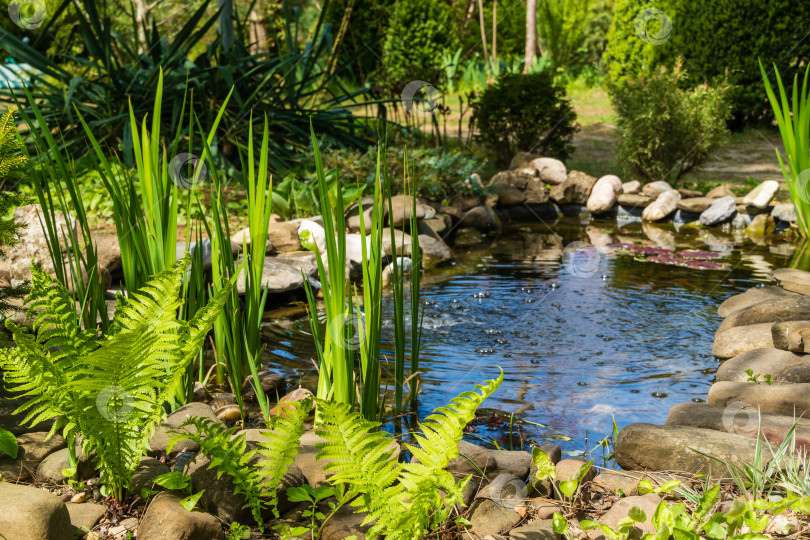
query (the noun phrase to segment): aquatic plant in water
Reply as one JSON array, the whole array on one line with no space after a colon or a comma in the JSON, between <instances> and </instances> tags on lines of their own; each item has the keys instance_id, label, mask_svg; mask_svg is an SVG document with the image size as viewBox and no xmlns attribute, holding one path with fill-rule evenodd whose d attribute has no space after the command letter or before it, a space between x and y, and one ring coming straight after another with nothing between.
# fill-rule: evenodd
<instances>
[{"instance_id":1,"label":"aquatic plant in water","mask_svg":"<svg viewBox=\"0 0 810 540\"><path fill-rule=\"evenodd\" d=\"M699 250L685 250L676 252L666 248L643 246L639 246L629 243L612 243L605 246L618 254L631 255L639 262L648 262L704 270L728 270L729 264L713 260L720 258L721 254L716 252Z\"/></svg>"}]
</instances>

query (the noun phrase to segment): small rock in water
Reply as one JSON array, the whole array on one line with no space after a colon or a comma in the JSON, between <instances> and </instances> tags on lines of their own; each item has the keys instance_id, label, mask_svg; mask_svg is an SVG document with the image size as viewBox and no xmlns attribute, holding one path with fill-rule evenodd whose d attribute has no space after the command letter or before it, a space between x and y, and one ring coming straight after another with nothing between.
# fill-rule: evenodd
<instances>
[{"instance_id":1,"label":"small rock in water","mask_svg":"<svg viewBox=\"0 0 810 540\"><path fill-rule=\"evenodd\" d=\"M750 215L739 213L737 213L731 223L732 229L737 230L742 230L746 228L750 224L752 220Z\"/></svg>"},{"instance_id":2,"label":"small rock in water","mask_svg":"<svg viewBox=\"0 0 810 540\"><path fill-rule=\"evenodd\" d=\"M710 226L718 224L728 220L736 213L736 204L733 196L725 196L714 200L710 207L701 214L700 219L701 224L705 226Z\"/></svg>"},{"instance_id":3,"label":"small rock in water","mask_svg":"<svg viewBox=\"0 0 810 540\"><path fill-rule=\"evenodd\" d=\"M227 405L222 407L215 411L215 416L221 421L235 421L241 418L241 411L237 405Z\"/></svg>"},{"instance_id":4,"label":"small rock in water","mask_svg":"<svg viewBox=\"0 0 810 540\"><path fill-rule=\"evenodd\" d=\"M749 205L761 209L766 208L779 190L779 183L773 180L769 180L761 183L743 198L743 204Z\"/></svg>"},{"instance_id":5,"label":"small rock in water","mask_svg":"<svg viewBox=\"0 0 810 540\"><path fill-rule=\"evenodd\" d=\"M745 232L750 236L755 237L764 237L772 233L775 229L775 223L772 216L765 214L760 214L755 216L749 225L745 228Z\"/></svg>"},{"instance_id":6,"label":"small rock in water","mask_svg":"<svg viewBox=\"0 0 810 540\"><path fill-rule=\"evenodd\" d=\"M771 216L775 219L780 221L793 222L797 222L797 217L794 205L791 203L784 203L775 205L772 211Z\"/></svg>"},{"instance_id":7,"label":"small rock in water","mask_svg":"<svg viewBox=\"0 0 810 540\"><path fill-rule=\"evenodd\" d=\"M211 407L215 410L220 409L228 405L232 405L236 403L236 396L231 393L222 393L215 396L211 403Z\"/></svg>"}]
</instances>

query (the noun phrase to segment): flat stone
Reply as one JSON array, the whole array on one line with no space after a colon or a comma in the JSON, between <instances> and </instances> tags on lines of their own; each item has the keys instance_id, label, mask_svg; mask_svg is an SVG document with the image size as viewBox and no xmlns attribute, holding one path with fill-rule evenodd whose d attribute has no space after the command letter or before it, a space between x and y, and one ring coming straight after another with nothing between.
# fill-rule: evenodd
<instances>
[{"instance_id":1,"label":"flat stone","mask_svg":"<svg viewBox=\"0 0 810 540\"><path fill-rule=\"evenodd\" d=\"M196 510L191 512L185 509L180 503L181 499L177 495L165 492L157 495L150 504L139 526L137 536L139 540L205 540L224 539L224 534L218 520L210 514Z\"/></svg>"},{"instance_id":2,"label":"flat stone","mask_svg":"<svg viewBox=\"0 0 810 540\"><path fill-rule=\"evenodd\" d=\"M754 349L773 348L773 343L771 331L772 323L767 322L765 323L755 324L744 326L738 326L724 331L716 335L712 350L712 354L719 359L728 359Z\"/></svg>"},{"instance_id":3,"label":"flat stone","mask_svg":"<svg viewBox=\"0 0 810 540\"><path fill-rule=\"evenodd\" d=\"M433 267L450 261L454 258L450 249L445 243L430 236L419 234L418 240L423 263L425 267ZM406 233L395 229L395 245L398 256L411 257L411 237ZM383 230L383 237L382 241L384 253L389 257L393 256L393 250L390 229L387 228Z\"/></svg>"},{"instance_id":4,"label":"flat stone","mask_svg":"<svg viewBox=\"0 0 810 540\"><path fill-rule=\"evenodd\" d=\"M546 184L557 185L565 183L567 179L568 175L565 165L562 161L552 158L541 157L534 159L529 163L528 167L537 170L540 180Z\"/></svg>"},{"instance_id":5,"label":"flat stone","mask_svg":"<svg viewBox=\"0 0 810 540\"><path fill-rule=\"evenodd\" d=\"M585 205L596 182L596 178L579 171L571 171L567 176L564 182L556 185L552 185L550 192L550 198L558 204L574 204Z\"/></svg>"},{"instance_id":6,"label":"flat stone","mask_svg":"<svg viewBox=\"0 0 810 540\"><path fill-rule=\"evenodd\" d=\"M700 220L701 224L705 226L713 226L724 222L732 218L737 211L737 207L733 197L731 195L718 198L715 198L710 207L701 213Z\"/></svg>"},{"instance_id":7,"label":"flat stone","mask_svg":"<svg viewBox=\"0 0 810 540\"><path fill-rule=\"evenodd\" d=\"M335 512L323 526L319 537L323 540L341 540L353 536L358 540L365 540L367 532L371 525L361 525L368 514L363 513L355 513L353 508L345 504Z\"/></svg>"},{"instance_id":8,"label":"flat stone","mask_svg":"<svg viewBox=\"0 0 810 540\"><path fill-rule=\"evenodd\" d=\"M787 321L810 320L810 297L797 295L783 298L773 298L734 312L725 318L718 328L716 336L731 328L762 323L771 323Z\"/></svg>"},{"instance_id":9,"label":"flat stone","mask_svg":"<svg viewBox=\"0 0 810 540\"><path fill-rule=\"evenodd\" d=\"M633 507L637 507L644 511L646 517L646 521L640 523L636 522L629 532L630 538L639 538L645 534L655 533L656 530L652 523L652 518L657 508L662 501L660 497L652 492L641 496L632 496L620 499L598 521L603 524L607 525L615 530L619 530L619 522L627 516L629 512Z\"/></svg>"},{"instance_id":10,"label":"flat stone","mask_svg":"<svg viewBox=\"0 0 810 540\"><path fill-rule=\"evenodd\" d=\"M636 180L628 182L622 184L622 192L625 194L635 194L640 193L641 189L641 183Z\"/></svg>"},{"instance_id":11,"label":"flat stone","mask_svg":"<svg viewBox=\"0 0 810 540\"><path fill-rule=\"evenodd\" d=\"M775 381L792 382L805 382L810 383L810 356L798 355L788 351L768 348L761 348L748 351L723 362L718 369L716 376L716 381L748 382L749 376L745 370L750 370L761 375L760 382L764 381L764 375L771 374Z\"/></svg>"},{"instance_id":12,"label":"flat stone","mask_svg":"<svg viewBox=\"0 0 810 540\"><path fill-rule=\"evenodd\" d=\"M738 403L731 406L688 402L676 405L670 409L665 425L680 425L736 434L755 439L760 430L763 435L774 448L781 444L795 424L797 445L810 449L810 419L762 412L755 406Z\"/></svg>"},{"instance_id":13,"label":"flat stone","mask_svg":"<svg viewBox=\"0 0 810 540\"><path fill-rule=\"evenodd\" d=\"M707 198L717 199L725 197L735 197L734 193L725 185L720 185L710 190L706 195Z\"/></svg>"},{"instance_id":14,"label":"flat stone","mask_svg":"<svg viewBox=\"0 0 810 540\"><path fill-rule=\"evenodd\" d=\"M810 353L810 319L803 321L787 321L774 323L772 327L772 335L773 343L775 348L796 353Z\"/></svg>"},{"instance_id":15,"label":"flat stone","mask_svg":"<svg viewBox=\"0 0 810 540\"><path fill-rule=\"evenodd\" d=\"M793 223L797 222L798 220L794 205L790 203L775 204L771 212L771 216L778 221L783 221Z\"/></svg>"},{"instance_id":16,"label":"flat stone","mask_svg":"<svg viewBox=\"0 0 810 540\"><path fill-rule=\"evenodd\" d=\"M498 504L490 499L478 499L471 505L469 518L471 531L479 537L483 537L487 535L496 535L508 532L521 522L522 517L513 508L509 508Z\"/></svg>"},{"instance_id":17,"label":"flat stone","mask_svg":"<svg viewBox=\"0 0 810 540\"><path fill-rule=\"evenodd\" d=\"M130 489L133 494L140 494L142 489L163 489L159 486L154 485L154 479L163 474L171 472L168 466L154 458L145 456L140 458L140 462L133 475Z\"/></svg>"},{"instance_id":18,"label":"flat stone","mask_svg":"<svg viewBox=\"0 0 810 540\"><path fill-rule=\"evenodd\" d=\"M298 251L302 249L301 247L298 229L299 229L298 223L291 221L289 222L276 222L270 224L268 232L268 240L274 252L281 253Z\"/></svg>"},{"instance_id":19,"label":"flat stone","mask_svg":"<svg viewBox=\"0 0 810 540\"><path fill-rule=\"evenodd\" d=\"M736 207L738 213L746 215L753 217L759 215L769 215L770 211L769 207L763 208L765 209L752 206L738 203Z\"/></svg>"},{"instance_id":20,"label":"flat stone","mask_svg":"<svg viewBox=\"0 0 810 540\"><path fill-rule=\"evenodd\" d=\"M625 470L675 471L688 473L711 472L712 478L728 477L728 472L725 466L692 450L693 449L740 466L745 462L751 463L754 457L756 441L747 437L706 429L684 426L659 426L648 424L631 424L620 432L615 445L615 460ZM767 449L762 449L763 460L768 460L772 457Z\"/></svg>"},{"instance_id":21,"label":"flat stone","mask_svg":"<svg viewBox=\"0 0 810 540\"><path fill-rule=\"evenodd\" d=\"M677 204L677 208L688 212L700 214L704 212L710 208L714 201L714 200L707 197L693 197L695 198L681 199Z\"/></svg>"},{"instance_id":22,"label":"flat stone","mask_svg":"<svg viewBox=\"0 0 810 540\"><path fill-rule=\"evenodd\" d=\"M681 197L677 191L673 190L668 190L660 193L654 202L645 208L642 214L643 221L658 221L665 218L674 212Z\"/></svg>"},{"instance_id":23,"label":"flat stone","mask_svg":"<svg viewBox=\"0 0 810 540\"><path fill-rule=\"evenodd\" d=\"M699 190L688 189L683 187L676 189L681 195L683 199L696 198L701 198L705 196L703 192Z\"/></svg>"},{"instance_id":24,"label":"flat stone","mask_svg":"<svg viewBox=\"0 0 810 540\"><path fill-rule=\"evenodd\" d=\"M76 536L83 537L86 533L94 528L105 514L106 508L104 505L87 502L78 504L69 502L65 504L70 517L70 522L74 529Z\"/></svg>"},{"instance_id":25,"label":"flat stone","mask_svg":"<svg viewBox=\"0 0 810 540\"><path fill-rule=\"evenodd\" d=\"M458 448L460 455L450 461L446 469L457 477L463 477L469 474L479 476L481 471L488 476L492 475L494 477L496 473L496 460L487 448L462 440L459 444Z\"/></svg>"},{"instance_id":26,"label":"flat stone","mask_svg":"<svg viewBox=\"0 0 810 540\"><path fill-rule=\"evenodd\" d=\"M514 475L507 473L503 473L497 475L493 480L476 494L474 498L484 498L492 500L502 506L507 506L511 509L524 505L527 494L527 488L525 482Z\"/></svg>"},{"instance_id":27,"label":"flat stone","mask_svg":"<svg viewBox=\"0 0 810 540\"><path fill-rule=\"evenodd\" d=\"M432 217L436 214L434 209L418 201L414 201L412 196L400 194L392 197L390 203L392 213L389 217L388 222L389 226L399 227L410 221L415 202L415 218L420 219L427 217ZM387 203L385 207L386 214L390 211Z\"/></svg>"},{"instance_id":28,"label":"flat stone","mask_svg":"<svg viewBox=\"0 0 810 540\"><path fill-rule=\"evenodd\" d=\"M642 187L642 194L649 197L653 198L657 198L660 194L666 191L676 191L670 184L664 181L656 181L647 184Z\"/></svg>"},{"instance_id":29,"label":"flat stone","mask_svg":"<svg viewBox=\"0 0 810 540\"><path fill-rule=\"evenodd\" d=\"M736 311L747 308L765 301L777 300L795 295L779 286L768 286L766 287L754 287L742 293L732 296L724 301L718 308L718 316L724 318Z\"/></svg>"},{"instance_id":30,"label":"flat stone","mask_svg":"<svg viewBox=\"0 0 810 540\"><path fill-rule=\"evenodd\" d=\"M553 520L549 519L544 519L531 522L513 529L509 531L509 539L514 540L555 540L560 538L560 535L554 532Z\"/></svg>"},{"instance_id":31,"label":"flat stone","mask_svg":"<svg viewBox=\"0 0 810 540\"><path fill-rule=\"evenodd\" d=\"M18 452L16 460L4 454L0 457L0 477L8 480L20 477L25 477L35 472L41 461L51 454L66 447L66 442L60 435L54 434L51 438L47 439L48 432L32 432L17 436L18 446Z\"/></svg>"},{"instance_id":32,"label":"flat stone","mask_svg":"<svg viewBox=\"0 0 810 540\"><path fill-rule=\"evenodd\" d=\"M525 480L529 474L532 463L531 453L523 451L492 450L489 452L495 461L495 468L498 473L509 473L517 477Z\"/></svg>"},{"instance_id":33,"label":"flat stone","mask_svg":"<svg viewBox=\"0 0 810 540\"><path fill-rule=\"evenodd\" d=\"M262 289L267 288L271 294L288 292L294 290L301 289L304 284L304 279L299 269L279 261L274 257L269 257L265 259L262 272L261 285ZM237 280L237 289L240 294L245 294L246 288L244 271L241 271Z\"/></svg>"},{"instance_id":34,"label":"flat stone","mask_svg":"<svg viewBox=\"0 0 810 540\"><path fill-rule=\"evenodd\" d=\"M157 456L163 453L167 453L168 445L170 441L169 431L180 431L194 435L197 431L195 426L191 425L180 428L182 424L191 418L205 418L211 420L217 420L212 408L205 403L193 402L181 407L169 415L156 429L149 442L151 450L147 453L151 456ZM199 444L189 439L181 439L175 445L170 454L172 458L182 451L199 452Z\"/></svg>"},{"instance_id":35,"label":"flat stone","mask_svg":"<svg viewBox=\"0 0 810 540\"><path fill-rule=\"evenodd\" d=\"M583 458L574 458L572 459L564 459L560 461L555 465L556 479L559 482L571 480L580 469L586 462ZM593 467L591 467L586 474L581 483L587 482L593 480L597 474L597 470Z\"/></svg>"},{"instance_id":36,"label":"flat stone","mask_svg":"<svg viewBox=\"0 0 810 540\"><path fill-rule=\"evenodd\" d=\"M478 206L471 209L464 214L460 222L464 226L474 228L482 232L486 232L501 229L501 221L491 207L485 206Z\"/></svg>"},{"instance_id":37,"label":"flat stone","mask_svg":"<svg viewBox=\"0 0 810 540\"><path fill-rule=\"evenodd\" d=\"M617 196L617 201L620 206L631 208L644 208L653 203L656 199L639 194L633 194L623 193Z\"/></svg>"},{"instance_id":38,"label":"flat stone","mask_svg":"<svg viewBox=\"0 0 810 540\"><path fill-rule=\"evenodd\" d=\"M790 268L782 268L772 271L772 277L778 282L781 287L787 291L810 296L810 272L802 270Z\"/></svg>"},{"instance_id":39,"label":"flat stone","mask_svg":"<svg viewBox=\"0 0 810 540\"><path fill-rule=\"evenodd\" d=\"M707 400L708 404L726 406L735 402L742 402L755 408L759 408L761 411L791 416L810 416L810 383L778 383L770 385L764 383L719 381L710 388Z\"/></svg>"},{"instance_id":40,"label":"flat stone","mask_svg":"<svg viewBox=\"0 0 810 540\"><path fill-rule=\"evenodd\" d=\"M762 209L767 208L771 201L775 196L779 189L779 182L772 180L768 180L761 183L743 198L743 203L747 205Z\"/></svg>"},{"instance_id":41,"label":"flat stone","mask_svg":"<svg viewBox=\"0 0 810 540\"><path fill-rule=\"evenodd\" d=\"M0 482L0 531L7 540L27 540L36 539L59 540L72 540L74 536L69 513L63 501L56 495L37 488L5 482Z\"/></svg>"}]
</instances>

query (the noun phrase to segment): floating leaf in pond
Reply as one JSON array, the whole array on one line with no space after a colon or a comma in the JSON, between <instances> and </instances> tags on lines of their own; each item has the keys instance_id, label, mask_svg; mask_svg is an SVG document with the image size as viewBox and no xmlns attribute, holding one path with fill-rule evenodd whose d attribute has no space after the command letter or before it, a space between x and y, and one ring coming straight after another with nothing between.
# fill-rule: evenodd
<instances>
[{"instance_id":1,"label":"floating leaf in pond","mask_svg":"<svg viewBox=\"0 0 810 540\"><path fill-rule=\"evenodd\" d=\"M710 259L719 258L722 254L715 252L711 251L697 250L685 250L677 253L678 256L689 259Z\"/></svg>"}]
</instances>

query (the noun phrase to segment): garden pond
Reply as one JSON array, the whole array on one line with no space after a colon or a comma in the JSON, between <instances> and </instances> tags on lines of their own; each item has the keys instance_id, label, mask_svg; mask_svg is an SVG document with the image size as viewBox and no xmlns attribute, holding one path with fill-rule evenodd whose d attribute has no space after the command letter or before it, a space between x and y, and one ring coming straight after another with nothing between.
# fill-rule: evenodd
<instances>
[{"instance_id":1,"label":"garden pond","mask_svg":"<svg viewBox=\"0 0 810 540\"><path fill-rule=\"evenodd\" d=\"M789 265L794 248L782 235L771 235L767 241L748 238L745 233L691 228L676 230L672 224L626 223L605 220L583 223L577 218L566 218L552 226L538 223L507 226L500 235L469 247L455 246L455 264L425 273L422 290L425 307L421 348L419 415L423 416L464 390L498 374L498 366L504 370L504 384L487 402L478 427L472 426L468 438L511 448L528 448L530 442L558 444L571 453L594 448L600 439L612 433L614 416L619 429L633 422L663 423L671 406L686 401L703 401L719 363L710 353L719 322L717 307L727 297L769 280L770 271ZM270 369L282 370L291 387L301 385L314 390L317 378L312 359L315 353L303 305L271 311L262 333L268 346L264 359ZM383 350L393 360L393 327L388 320ZM599 247L572 251L588 243Z\"/></svg>"}]
</instances>

